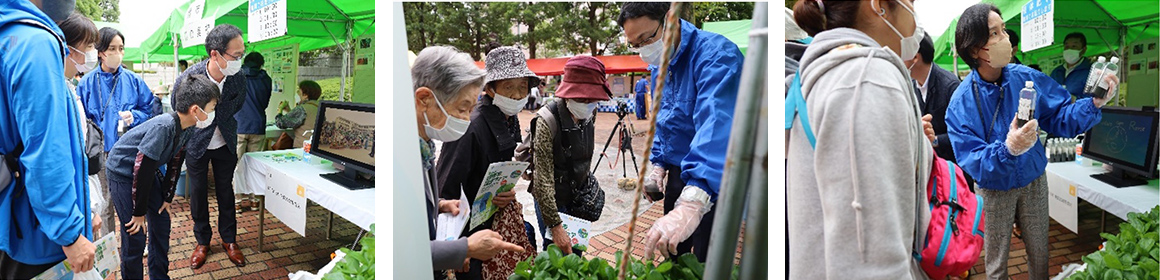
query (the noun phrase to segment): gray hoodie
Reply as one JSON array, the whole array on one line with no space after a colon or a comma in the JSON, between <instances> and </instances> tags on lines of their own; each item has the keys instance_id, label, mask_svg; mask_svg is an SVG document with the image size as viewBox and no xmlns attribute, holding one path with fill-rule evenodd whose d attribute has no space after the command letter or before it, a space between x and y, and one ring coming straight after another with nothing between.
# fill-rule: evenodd
<instances>
[{"instance_id":1,"label":"gray hoodie","mask_svg":"<svg viewBox=\"0 0 1160 280\"><path fill-rule=\"evenodd\" d=\"M819 33L806 51L801 62L802 86L811 125L816 136L816 149L809 145L798 118L790 131L787 170L789 239L793 241L789 255L790 279L927 279L918 263L912 256L926 232L930 216L925 197L933 150L922 131L918 105L903 61L895 54L856 29L840 28ZM849 44L862 45L850 48Z\"/></svg>"}]
</instances>

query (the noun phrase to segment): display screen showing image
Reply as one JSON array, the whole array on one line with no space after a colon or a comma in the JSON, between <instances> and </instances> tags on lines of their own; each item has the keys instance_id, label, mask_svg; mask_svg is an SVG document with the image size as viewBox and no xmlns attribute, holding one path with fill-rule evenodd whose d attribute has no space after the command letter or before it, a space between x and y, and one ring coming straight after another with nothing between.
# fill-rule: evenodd
<instances>
[{"instance_id":1,"label":"display screen showing image","mask_svg":"<svg viewBox=\"0 0 1160 280\"><path fill-rule=\"evenodd\" d=\"M332 107L326 109L324 114L325 120L318 138L319 143L314 143L312 149L317 149L369 165L374 167L374 150L375 146L374 137L374 113L368 112L341 109Z\"/></svg>"},{"instance_id":2,"label":"display screen showing image","mask_svg":"<svg viewBox=\"0 0 1160 280\"><path fill-rule=\"evenodd\" d=\"M1152 134L1157 132L1148 127L1152 125L1151 117L1139 115L1103 113L1101 122L1091 129L1091 143L1083 153L1093 153L1125 161L1138 166L1143 166L1147 158L1147 143Z\"/></svg>"}]
</instances>

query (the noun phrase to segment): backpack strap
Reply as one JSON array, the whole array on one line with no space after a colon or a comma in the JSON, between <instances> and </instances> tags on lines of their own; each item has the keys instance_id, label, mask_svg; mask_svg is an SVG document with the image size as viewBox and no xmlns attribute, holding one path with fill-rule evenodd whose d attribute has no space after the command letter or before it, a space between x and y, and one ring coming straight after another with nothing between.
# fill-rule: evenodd
<instances>
[{"instance_id":1,"label":"backpack strap","mask_svg":"<svg viewBox=\"0 0 1160 280\"><path fill-rule=\"evenodd\" d=\"M800 117L802 128L812 148L816 148L816 138L813 132L809 121L806 102L801 89L801 83L800 78L801 74L799 69L794 75L789 89L788 90L785 105L785 129L788 130L792 128L795 118Z\"/></svg>"}]
</instances>

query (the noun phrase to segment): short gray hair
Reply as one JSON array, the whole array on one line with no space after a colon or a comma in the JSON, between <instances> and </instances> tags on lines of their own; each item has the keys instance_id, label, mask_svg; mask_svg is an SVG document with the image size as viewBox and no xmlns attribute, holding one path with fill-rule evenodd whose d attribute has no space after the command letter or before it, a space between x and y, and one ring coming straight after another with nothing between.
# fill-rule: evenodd
<instances>
[{"instance_id":1,"label":"short gray hair","mask_svg":"<svg viewBox=\"0 0 1160 280\"><path fill-rule=\"evenodd\" d=\"M486 72L478 67L468 54L460 52L453 47L445 46L432 46L424 49L419 53L411 69L413 89L424 87L430 88L441 103L445 104L464 88L470 86L482 86Z\"/></svg>"}]
</instances>

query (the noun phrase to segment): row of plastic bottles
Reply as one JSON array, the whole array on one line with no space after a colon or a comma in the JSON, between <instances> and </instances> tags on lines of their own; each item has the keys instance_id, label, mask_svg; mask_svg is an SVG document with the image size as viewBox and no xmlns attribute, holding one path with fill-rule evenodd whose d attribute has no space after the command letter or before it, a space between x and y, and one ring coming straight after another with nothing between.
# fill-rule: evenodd
<instances>
[{"instance_id":1,"label":"row of plastic bottles","mask_svg":"<svg viewBox=\"0 0 1160 280\"><path fill-rule=\"evenodd\" d=\"M1048 162L1080 161L1082 158L1078 157L1083 153L1080 152L1082 141L1076 138L1052 138L1047 140L1045 146Z\"/></svg>"}]
</instances>

